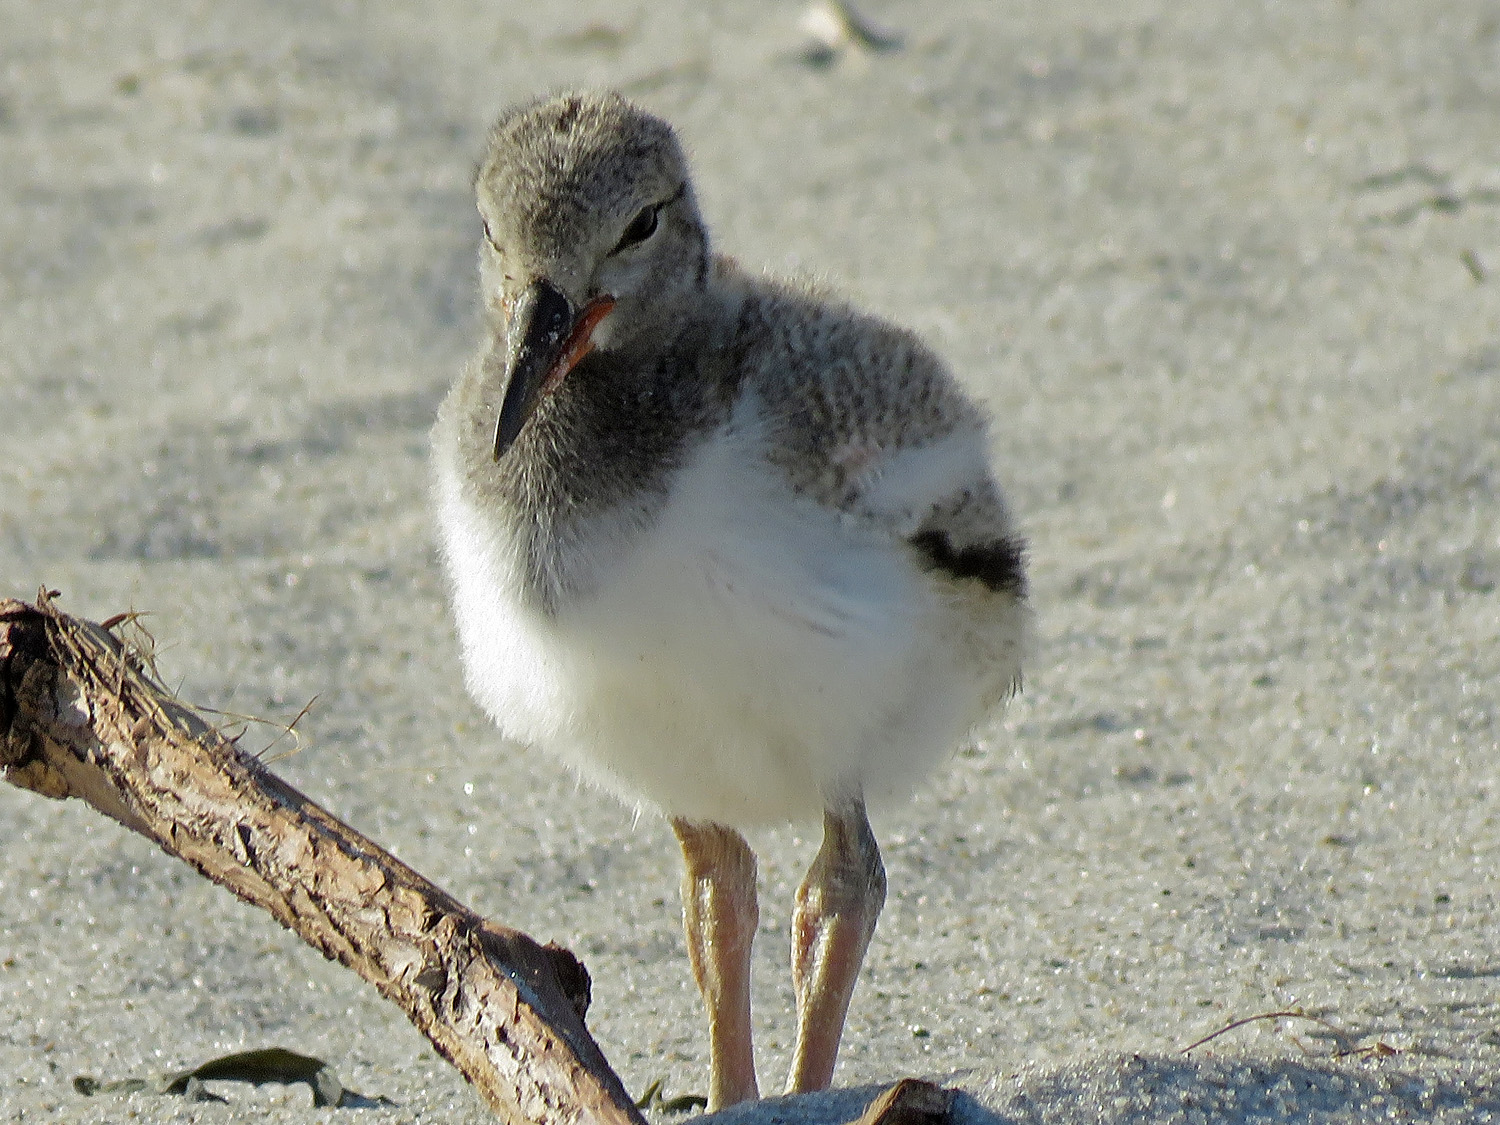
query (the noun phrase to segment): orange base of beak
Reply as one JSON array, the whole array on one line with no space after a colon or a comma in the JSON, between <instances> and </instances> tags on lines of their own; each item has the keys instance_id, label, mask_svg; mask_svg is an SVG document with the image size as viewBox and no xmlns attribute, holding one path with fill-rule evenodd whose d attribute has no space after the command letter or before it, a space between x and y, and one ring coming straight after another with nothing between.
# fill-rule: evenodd
<instances>
[{"instance_id":1,"label":"orange base of beak","mask_svg":"<svg viewBox=\"0 0 1500 1125\"><path fill-rule=\"evenodd\" d=\"M581 311L567 340L543 381L541 390L545 394L558 384L593 348L592 334L616 304L615 297L606 294L593 298Z\"/></svg>"}]
</instances>

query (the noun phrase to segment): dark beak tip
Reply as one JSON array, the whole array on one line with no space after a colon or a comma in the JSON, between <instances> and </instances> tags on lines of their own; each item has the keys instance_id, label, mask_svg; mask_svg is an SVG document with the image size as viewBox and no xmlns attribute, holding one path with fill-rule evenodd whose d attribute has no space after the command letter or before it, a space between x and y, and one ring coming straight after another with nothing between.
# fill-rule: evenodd
<instances>
[{"instance_id":1,"label":"dark beak tip","mask_svg":"<svg viewBox=\"0 0 1500 1125\"><path fill-rule=\"evenodd\" d=\"M493 457L497 464L517 438L537 405L543 383L557 359L575 319L575 313L566 296L545 279L538 279L524 291L513 307L512 339L509 374L496 424Z\"/></svg>"}]
</instances>

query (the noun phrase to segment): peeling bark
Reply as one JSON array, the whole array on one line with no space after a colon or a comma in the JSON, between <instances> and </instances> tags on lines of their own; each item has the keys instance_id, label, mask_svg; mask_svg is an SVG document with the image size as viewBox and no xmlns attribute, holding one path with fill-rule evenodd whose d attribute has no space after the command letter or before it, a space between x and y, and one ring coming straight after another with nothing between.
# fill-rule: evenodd
<instances>
[{"instance_id":1,"label":"peeling bark","mask_svg":"<svg viewBox=\"0 0 1500 1125\"><path fill-rule=\"evenodd\" d=\"M35 605L0 599L0 770L8 782L52 798L78 797L276 918L329 958L348 966L393 1001L506 1120L544 1125L643 1125L644 1120L584 1026L590 978L570 952L485 920L271 773L157 683L149 668L105 627L60 613L44 590Z\"/></svg>"}]
</instances>

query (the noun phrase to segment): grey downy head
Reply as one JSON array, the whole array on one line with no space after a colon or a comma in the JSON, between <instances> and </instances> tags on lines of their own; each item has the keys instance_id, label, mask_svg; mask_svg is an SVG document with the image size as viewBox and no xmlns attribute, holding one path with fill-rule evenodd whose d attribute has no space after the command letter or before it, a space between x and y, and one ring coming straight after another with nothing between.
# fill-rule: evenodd
<instances>
[{"instance_id":1,"label":"grey downy head","mask_svg":"<svg viewBox=\"0 0 1500 1125\"><path fill-rule=\"evenodd\" d=\"M592 349L622 354L646 345L676 324L709 274L707 238L688 179L685 159L670 125L612 93L571 93L520 106L506 113L495 126L475 183L477 206L485 229L479 268L486 314L506 343L505 384L495 434L494 457L500 460L553 390Z\"/></svg>"}]
</instances>

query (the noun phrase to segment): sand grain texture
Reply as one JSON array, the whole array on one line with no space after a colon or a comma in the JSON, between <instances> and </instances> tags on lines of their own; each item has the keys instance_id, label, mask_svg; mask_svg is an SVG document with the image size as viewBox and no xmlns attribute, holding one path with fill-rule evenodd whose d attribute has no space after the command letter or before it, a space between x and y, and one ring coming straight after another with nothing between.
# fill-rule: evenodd
<instances>
[{"instance_id":1,"label":"sand grain texture","mask_svg":"<svg viewBox=\"0 0 1500 1125\"><path fill-rule=\"evenodd\" d=\"M591 1027L632 1091L665 1077L668 1095L706 1085L706 1045L678 931L676 851L666 826L577 787L548 761L503 748L462 692L427 516L426 427L475 330L469 176L490 118L509 101L570 84L614 84L679 124L720 247L776 271L803 270L923 333L992 407L998 467L1030 539L1041 640L1018 705L911 804L878 816L892 893L856 997L838 1078L850 1088L916 1073L960 1085L959 1118L981 1122L1470 1122L1500 1116L1500 643L1500 23L1487 0L1298 4L869 3L867 16L902 36L898 50L808 53L795 4L510 5L438 0L419 6L161 2L44 7L0 0L0 593L30 599L47 582L83 617L149 609L163 675L192 702L288 720L317 694L300 749L271 749L287 779L477 908L581 955L596 981ZM375 993L224 893L88 810L0 788L7 863L0 877L0 1121L231 1120L251 1104L273 1121L326 1121L303 1089L229 1090L238 1107L79 1097L70 1078L173 1071L233 1050L277 1044L329 1059L349 1086L400 1102L362 1121L485 1121L479 1099ZM755 984L762 1076L781 1074L792 1031L785 917L815 841L790 829L758 838L765 896ZM1342 1041L1310 1023L1254 1023L1184 1057L1177 1049L1239 1016L1299 1007L1392 1054L1337 1058ZM830 1096L820 1120L853 1120L869 1091Z\"/></svg>"}]
</instances>

